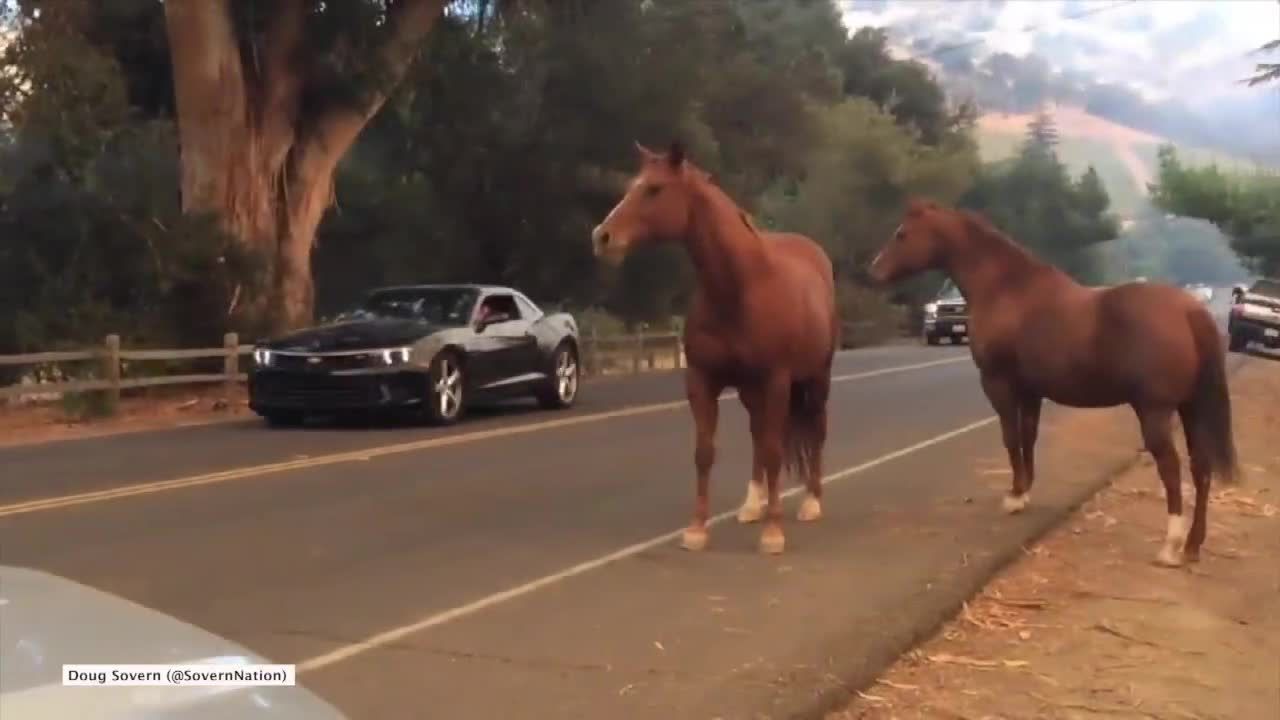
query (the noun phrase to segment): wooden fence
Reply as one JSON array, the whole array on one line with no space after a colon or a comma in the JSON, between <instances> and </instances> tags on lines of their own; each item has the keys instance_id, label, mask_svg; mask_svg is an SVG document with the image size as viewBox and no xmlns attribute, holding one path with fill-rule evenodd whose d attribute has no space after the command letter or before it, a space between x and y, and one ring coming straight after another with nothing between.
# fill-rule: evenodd
<instances>
[{"instance_id":1,"label":"wooden fence","mask_svg":"<svg viewBox=\"0 0 1280 720\"><path fill-rule=\"evenodd\" d=\"M24 366L33 367L91 363L95 366L92 379L80 379L56 382L34 382L0 386L0 400L31 395L91 392L105 392L110 402L118 401L123 389L176 385L223 384L228 397L247 376L242 370L244 359L252 354L254 345L241 344L236 333L228 333L221 347L192 349L122 349L118 335L108 335L100 347L82 350L46 352L18 355L0 355L0 367ZM684 364L683 347L680 336L674 333L644 333L600 336L590 332L580 337L582 373L586 376L681 368ZM126 369L138 361L184 361L221 359L221 372L127 377ZM68 376L87 374L82 371L62 373Z\"/></svg>"},{"instance_id":2,"label":"wooden fence","mask_svg":"<svg viewBox=\"0 0 1280 720\"><path fill-rule=\"evenodd\" d=\"M24 396L67 393L104 392L110 402L118 401L123 389L176 385L223 384L227 398L247 376L242 370L242 358L251 355L254 346L240 343L237 333L227 333L221 347L192 349L122 349L118 335L108 335L100 347L74 351L61 351L16 355L0 355L0 366L59 366L72 363L93 363L97 368L93 379L23 383L0 387L0 401ZM683 368L685 364L682 336L677 333L641 333L602 335L589 331L580 337L581 368L584 376L597 376ZM221 371L190 374L169 374L129 377L126 371L135 362L208 360L220 359ZM846 337L868 326L867 321L845 324ZM82 373L62 373L73 376Z\"/></svg>"}]
</instances>

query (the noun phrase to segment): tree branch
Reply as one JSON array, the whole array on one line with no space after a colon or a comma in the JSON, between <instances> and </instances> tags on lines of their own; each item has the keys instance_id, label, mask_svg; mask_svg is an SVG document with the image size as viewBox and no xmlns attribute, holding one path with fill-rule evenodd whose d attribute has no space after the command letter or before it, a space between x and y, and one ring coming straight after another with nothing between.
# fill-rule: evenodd
<instances>
[{"instance_id":1,"label":"tree branch","mask_svg":"<svg viewBox=\"0 0 1280 720\"><path fill-rule=\"evenodd\" d=\"M385 42L376 50L373 62L378 63L385 72L380 77L379 85L362 104L357 106L343 105L332 107L315 121L305 142L317 146L308 150L316 151L334 166L351 146L367 122L378 112L396 85L402 80L424 40L441 16L448 0L400 0L389 7Z\"/></svg>"}]
</instances>

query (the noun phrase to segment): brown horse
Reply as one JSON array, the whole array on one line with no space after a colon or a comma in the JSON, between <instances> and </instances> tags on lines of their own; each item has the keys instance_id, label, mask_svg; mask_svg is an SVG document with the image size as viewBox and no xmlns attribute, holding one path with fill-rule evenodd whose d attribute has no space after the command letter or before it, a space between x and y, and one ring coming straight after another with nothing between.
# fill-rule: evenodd
<instances>
[{"instance_id":1,"label":"brown horse","mask_svg":"<svg viewBox=\"0 0 1280 720\"><path fill-rule=\"evenodd\" d=\"M694 551L706 547L709 475L714 461L719 398L726 387L735 387L749 415L754 448L753 473L738 518L742 523L760 520L767 483L767 517L759 543L762 552L779 554L784 548L778 478L784 462L793 478L803 479L808 492L797 517L804 522L821 517L822 454L827 428L827 406L833 356L840 339L832 263L818 244L802 235L759 232L747 215L700 169L691 163L678 143L663 155L638 145L642 165L623 198L591 235L595 256L616 265L635 247L652 242L679 242L687 249L698 279L683 334L687 359L686 394L695 421L697 494L693 521L683 535L683 547Z\"/></svg>"},{"instance_id":2,"label":"brown horse","mask_svg":"<svg viewBox=\"0 0 1280 720\"><path fill-rule=\"evenodd\" d=\"M1177 549L1184 542L1185 559L1195 561L1205 537L1210 481L1214 473L1230 484L1238 478L1222 338L1216 323L1202 303L1179 288L1153 283L1131 283L1108 288L1085 287L1031 254L975 213L944 208L932 202L912 199L896 233L871 264L870 273L877 282L895 282L931 268L945 272L961 290L969 306L971 354L980 373L982 388L999 417L1013 473L1012 492L1002 501L1006 512L1017 513L1027 506L1034 481L1034 452L1043 398L1065 406L1095 408L1130 405L1138 417L1145 446L1155 459L1167 495L1168 530L1156 562L1171 567L1182 564ZM1182 511L1180 463L1172 432L1175 411L1182 421L1196 494L1195 515L1188 534Z\"/></svg>"}]
</instances>

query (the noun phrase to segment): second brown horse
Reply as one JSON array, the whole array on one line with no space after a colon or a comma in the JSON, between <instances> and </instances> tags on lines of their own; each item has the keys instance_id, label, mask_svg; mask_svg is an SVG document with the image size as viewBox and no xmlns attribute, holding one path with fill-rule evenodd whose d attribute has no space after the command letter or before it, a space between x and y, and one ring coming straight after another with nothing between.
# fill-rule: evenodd
<instances>
[{"instance_id":1,"label":"second brown horse","mask_svg":"<svg viewBox=\"0 0 1280 720\"><path fill-rule=\"evenodd\" d=\"M1128 405L1136 412L1146 448L1154 458L1166 492L1168 515L1167 535L1155 561L1171 567L1197 558L1205 537L1211 475L1231 483L1238 477L1222 337L1215 320L1201 302L1180 288L1152 283L1131 283L1108 288L1083 287L1057 268L1036 258L976 213L947 208L925 200L912 200L898 229L870 266L871 277L882 282L896 282L926 270L942 270L960 287L969 307L969 335L983 390L999 416L1013 474L1011 493L1003 499L1006 512L1019 512L1027 506L1035 477L1034 454L1042 402L1045 398L1066 406L1095 408ZM1180 462L1172 434L1173 414L1180 416L1188 448L1197 502L1189 532L1182 513Z\"/></svg>"},{"instance_id":2,"label":"second brown horse","mask_svg":"<svg viewBox=\"0 0 1280 720\"><path fill-rule=\"evenodd\" d=\"M802 235L760 232L743 211L674 145L663 155L638 146L642 165L621 201L591 233L595 256L616 264L638 245L654 242L681 242L691 258L698 280L683 332L687 359L686 392L695 423L696 502L693 520L682 536L685 549L702 550L707 543L709 477L716 454L715 443L720 396L726 388L735 387L749 415L754 448L753 471L738 519L746 523L767 517L760 539L760 551L773 554L784 550L778 477L785 463L793 477L804 481L808 493L800 507L799 520L810 521L821 517L822 453L827 431L827 405L834 352L839 343L840 324L836 309L832 263L818 244Z\"/></svg>"}]
</instances>

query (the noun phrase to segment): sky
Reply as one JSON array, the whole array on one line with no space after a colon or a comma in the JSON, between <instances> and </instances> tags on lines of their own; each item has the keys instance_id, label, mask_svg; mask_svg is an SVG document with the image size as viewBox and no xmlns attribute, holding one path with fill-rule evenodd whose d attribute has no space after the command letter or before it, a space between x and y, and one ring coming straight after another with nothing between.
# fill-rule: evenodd
<instances>
[{"instance_id":1,"label":"sky","mask_svg":"<svg viewBox=\"0 0 1280 720\"><path fill-rule=\"evenodd\" d=\"M869 0L838 0L851 29L867 25L890 28L890 37L904 49L912 40L926 38L941 46L981 40L979 47L1022 55L1033 52L1045 58L1056 69L1088 73L1100 81L1127 84L1150 99L1194 95L1200 100L1250 91L1235 81L1250 75L1256 61L1280 62L1280 52L1271 59L1249 53L1269 41L1280 37L1280 2L1273 0Z\"/></svg>"}]
</instances>

